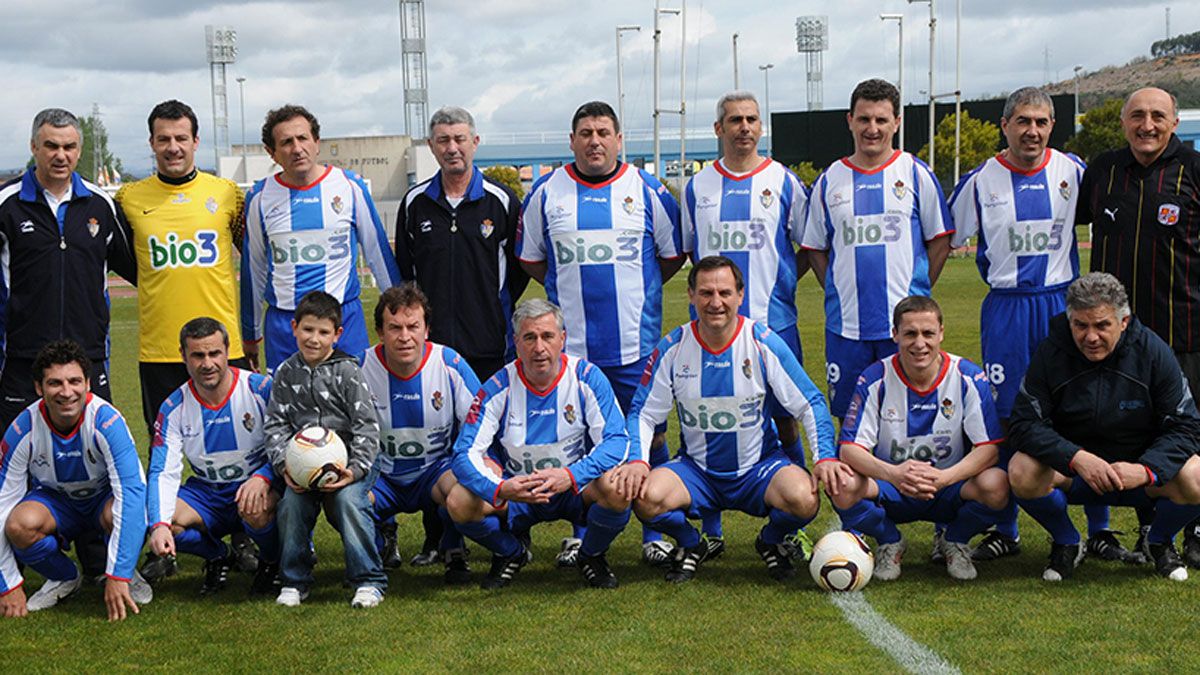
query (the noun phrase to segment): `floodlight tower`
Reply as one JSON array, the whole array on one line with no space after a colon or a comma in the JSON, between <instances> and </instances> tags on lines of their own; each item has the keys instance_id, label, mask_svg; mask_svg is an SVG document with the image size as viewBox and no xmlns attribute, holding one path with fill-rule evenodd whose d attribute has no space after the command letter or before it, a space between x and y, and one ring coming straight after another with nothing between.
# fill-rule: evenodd
<instances>
[{"instance_id":1,"label":"floodlight tower","mask_svg":"<svg viewBox=\"0 0 1200 675\"><path fill-rule=\"evenodd\" d=\"M808 111L823 110L823 52L828 50L828 16L803 16L796 19L797 51L806 54L807 76L807 93Z\"/></svg>"},{"instance_id":2,"label":"floodlight tower","mask_svg":"<svg viewBox=\"0 0 1200 675\"><path fill-rule=\"evenodd\" d=\"M401 42L406 131L411 138L424 139L427 135L428 117L427 64L425 39L424 0L399 0Z\"/></svg>"},{"instance_id":3,"label":"floodlight tower","mask_svg":"<svg viewBox=\"0 0 1200 675\"><path fill-rule=\"evenodd\" d=\"M226 78L226 66L235 62L237 53L236 39L236 31L228 26L220 26L206 25L206 36L207 58L210 65L213 112L213 142L215 168L219 170L219 157L231 153L228 120L228 102Z\"/></svg>"}]
</instances>

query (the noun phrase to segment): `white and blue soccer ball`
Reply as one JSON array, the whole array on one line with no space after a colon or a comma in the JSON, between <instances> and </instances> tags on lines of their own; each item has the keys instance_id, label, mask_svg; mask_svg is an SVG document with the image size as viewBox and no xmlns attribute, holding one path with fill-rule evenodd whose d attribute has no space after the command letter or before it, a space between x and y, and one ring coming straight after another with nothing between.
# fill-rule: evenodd
<instances>
[{"instance_id":1,"label":"white and blue soccer ball","mask_svg":"<svg viewBox=\"0 0 1200 675\"><path fill-rule=\"evenodd\" d=\"M873 574L874 558L870 548L859 536L847 531L836 531L827 534L819 540L813 549L809 567L811 575L818 586L827 591L858 591L867 584Z\"/></svg>"},{"instance_id":2,"label":"white and blue soccer ball","mask_svg":"<svg viewBox=\"0 0 1200 675\"><path fill-rule=\"evenodd\" d=\"M285 458L285 466L288 474L296 484L309 489L318 489L336 481L341 477L340 470L346 467L348 459L346 446L340 437L334 432L319 426L310 426L296 433L288 443Z\"/></svg>"}]
</instances>

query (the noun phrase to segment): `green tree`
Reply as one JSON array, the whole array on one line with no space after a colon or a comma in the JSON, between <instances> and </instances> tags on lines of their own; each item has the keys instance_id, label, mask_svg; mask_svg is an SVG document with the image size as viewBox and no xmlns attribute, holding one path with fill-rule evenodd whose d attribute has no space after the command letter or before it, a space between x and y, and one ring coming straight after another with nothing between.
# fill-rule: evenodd
<instances>
[{"instance_id":1,"label":"green tree","mask_svg":"<svg viewBox=\"0 0 1200 675\"><path fill-rule=\"evenodd\" d=\"M962 113L962 120L960 132L960 173L965 173L994 155L998 149L1000 137L999 128L993 123L972 118L965 109ZM935 137L935 173L944 191L948 194L954 187L955 117L952 113L944 117L937 125ZM917 156L928 163L929 147L927 143L918 151Z\"/></svg>"},{"instance_id":2,"label":"green tree","mask_svg":"<svg viewBox=\"0 0 1200 675\"><path fill-rule=\"evenodd\" d=\"M107 167L109 172L114 177L125 174L121 160L113 155L108 147L108 135L104 124L98 117L89 116L80 119L83 135L80 158L76 170L81 176L90 181L96 181L97 167Z\"/></svg>"},{"instance_id":3,"label":"green tree","mask_svg":"<svg viewBox=\"0 0 1200 675\"><path fill-rule=\"evenodd\" d=\"M815 167L811 161L804 161L789 167L805 185L811 187L819 176L821 171Z\"/></svg>"},{"instance_id":4,"label":"green tree","mask_svg":"<svg viewBox=\"0 0 1200 675\"><path fill-rule=\"evenodd\" d=\"M483 169L483 174L490 178L507 186L516 194L519 200L523 200L525 195L525 191L522 184L518 170L511 166L494 165Z\"/></svg>"},{"instance_id":5,"label":"green tree","mask_svg":"<svg viewBox=\"0 0 1200 675\"><path fill-rule=\"evenodd\" d=\"M1083 114L1081 131L1070 139L1065 145L1065 149L1078 155L1087 162L1091 162L1100 153L1122 147L1127 143L1120 122L1120 115L1123 104L1122 99L1113 98Z\"/></svg>"}]
</instances>

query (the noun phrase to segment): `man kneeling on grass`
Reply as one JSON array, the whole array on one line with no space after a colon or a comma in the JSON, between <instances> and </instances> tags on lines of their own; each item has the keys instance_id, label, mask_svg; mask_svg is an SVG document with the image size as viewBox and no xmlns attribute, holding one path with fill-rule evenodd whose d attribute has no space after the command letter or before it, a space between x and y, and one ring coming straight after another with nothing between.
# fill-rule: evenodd
<instances>
[{"instance_id":1,"label":"man kneeling on grass","mask_svg":"<svg viewBox=\"0 0 1200 675\"><path fill-rule=\"evenodd\" d=\"M1200 434L1200 417L1181 370L1168 344L1131 316L1126 290L1114 276L1096 271L1078 279L1068 288L1066 312L1052 319L1049 335L1036 351L1018 394L1010 423L1010 439L1018 450L1009 464L1010 484L1020 506L1050 532L1053 542L1044 580L1059 581L1070 576L1083 557L1079 534L1067 514L1067 504L1099 504L1155 508L1155 516L1138 549L1154 562L1157 574L1180 582L1187 579L1187 570L1173 543L1175 535L1200 515L1200 465L1196 444Z\"/></svg>"}]
</instances>

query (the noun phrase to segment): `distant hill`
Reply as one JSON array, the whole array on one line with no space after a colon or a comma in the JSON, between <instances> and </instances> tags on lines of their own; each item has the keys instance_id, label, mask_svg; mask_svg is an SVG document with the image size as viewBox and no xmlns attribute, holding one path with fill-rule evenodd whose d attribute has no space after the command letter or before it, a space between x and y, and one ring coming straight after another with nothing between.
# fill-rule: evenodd
<instances>
[{"instance_id":1,"label":"distant hill","mask_svg":"<svg viewBox=\"0 0 1200 675\"><path fill-rule=\"evenodd\" d=\"M1094 72L1081 72L1079 80L1080 110L1086 111L1112 98L1123 98L1136 89L1148 86L1157 86L1173 93L1178 99L1181 108L1200 108L1200 53L1157 58L1139 57L1122 66L1108 66ZM1075 84L1073 78L1046 85L1045 90L1052 94L1073 94Z\"/></svg>"}]
</instances>

